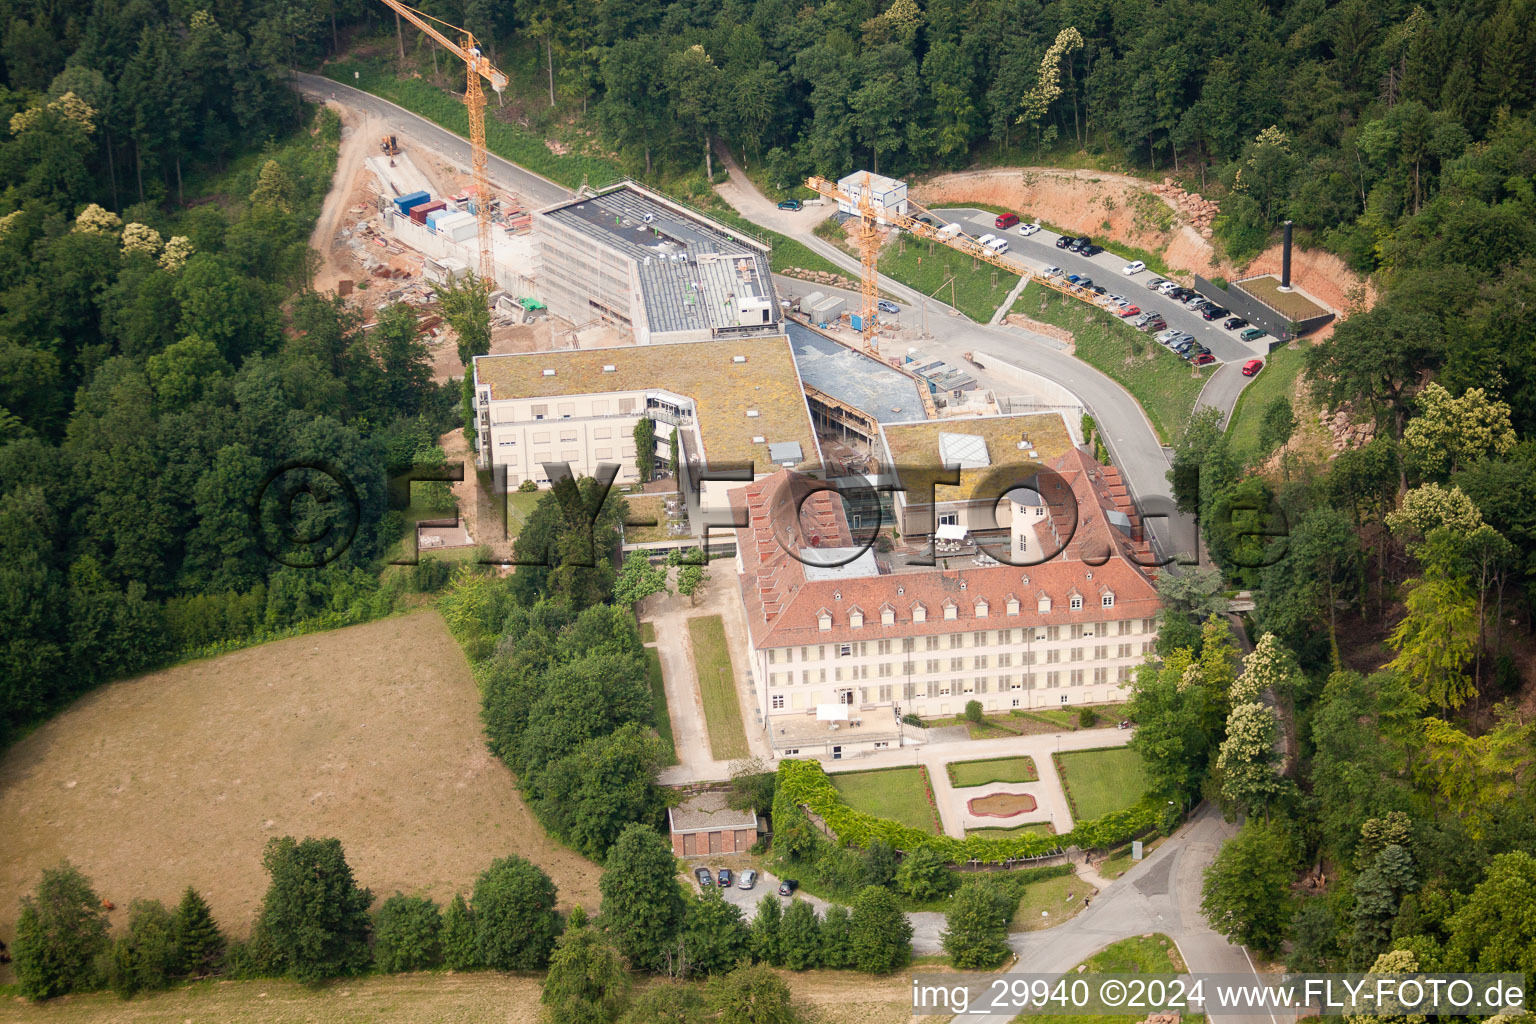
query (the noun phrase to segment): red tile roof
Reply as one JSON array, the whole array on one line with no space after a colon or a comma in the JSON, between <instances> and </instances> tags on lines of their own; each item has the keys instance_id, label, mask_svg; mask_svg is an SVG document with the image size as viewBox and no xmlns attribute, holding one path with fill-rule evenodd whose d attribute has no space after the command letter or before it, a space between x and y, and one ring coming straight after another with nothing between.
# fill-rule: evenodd
<instances>
[{"instance_id":1,"label":"red tile roof","mask_svg":"<svg viewBox=\"0 0 1536 1024\"><path fill-rule=\"evenodd\" d=\"M1053 536L1071 536L1064 550L1038 565L886 572L873 576L810 580L794 553L800 549L854 546L840 500L817 481L785 470L731 492L732 506L747 511L747 525L735 531L743 569L740 579L754 645L768 647L901 637L1023 625L1083 623L1154 616L1159 608L1152 572L1130 560L1130 554L1150 562L1150 550L1120 474L1075 448L1048 464L1076 496L1076 507L1052 494L1043 495L1051 511L1037 526L1047 552L1061 546ZM1110 509L1124 514L1132 525L1129 538L1107 520ZM856 608L865 612L862 627L851 627L848 614ZM894 611L894 623L883 626L880 611L889 605ZM1082 594L1084 608L1071 611L1070 597ZM831 629L821 629L818 621L823 612L831 615ZM1113 608L1102 608L1102 594L1114 592ZM914 608L926 609L925 621L914 623ZM1017 597L1019 613L1008 615L1007 603ZM1037 610L1041 596L1050 598L1050 611ZM945 606L954 605L957 617L945 619ZM984 601L987 615L976 614Z\"/></svg>"}]
</instances>

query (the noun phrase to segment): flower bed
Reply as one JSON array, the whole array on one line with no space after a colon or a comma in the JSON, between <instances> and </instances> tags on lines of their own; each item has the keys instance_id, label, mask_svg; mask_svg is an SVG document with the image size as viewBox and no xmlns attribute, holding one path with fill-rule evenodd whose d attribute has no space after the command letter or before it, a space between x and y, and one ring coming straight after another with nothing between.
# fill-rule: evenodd
<instances>
[{"instance_id":1,"label":"flower bed","mask_svg":"<svg viewBox=\"0 0 1536 1024\"><path fill-rule=\"evenodd\" d=\"M936 850L952 863L978 862L993 863L1045 856L1061 847L1102 848L1122 843L1154 827L1161 809L1148 799L1127 810L1113 813L1092 821L1079 822L1069 833L1052 836L1029 834L1000 838L935 836L891 820L878 818L847 806L818 761L788 758L779 763L779 794L816 815L843 845L865 847L877 838L906 853L925 846Z\"/></svg>"}]
</instances>

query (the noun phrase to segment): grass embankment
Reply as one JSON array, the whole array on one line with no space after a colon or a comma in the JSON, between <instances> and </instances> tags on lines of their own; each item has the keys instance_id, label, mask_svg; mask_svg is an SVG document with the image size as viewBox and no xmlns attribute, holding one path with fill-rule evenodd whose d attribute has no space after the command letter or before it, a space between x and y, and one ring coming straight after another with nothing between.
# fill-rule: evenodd
<instances>
[{"instance_id":1,"label":"grass embankment","mask_svg":"<svg viewBox=\"0 0 1536 1024\"><path fill-rule=\"evenodd\" d=\"M733 668L721 616L713 615L696 617L688 620L694 660L706 721L712 757L717 760L743 759L750 754L745 734L737 695Z\"/></svg>"},{"instance_id":2,"label":"grass embankment","mask_svg":"<svg viewBox=\"0 0 1536 1024\"><path fill-rule=\"evenodd\" d=\"M951 784L956 787L973 787L995 782L1032 782L1038 780L1038 773L1033 759L1027 756L1017 756L947 763L946 768Z\"/></svg>"},{"instance_id":3,"label":"grass embankment","mask_svg":"<svg viewBox=\"0 0 1536 1024\"><path fill-rule=\"evenodd\" d=\"M1068 972L1067 978L1079 973L1154 973L1164 974L1186 973L1187 967L1174 942L1164 934L1154 933L1122 940L1107 947ZM1146 1018L1146 1012L1092 1015L1086 1014L1019 1014L1012 1024L1133 1024ZM1183 1014L1180 1024L1204 1024L1206 1016L1198 1014Z\"/></svg>"},{"instance_id":4,"label":"grass embankment","mask_svg":"<svg viewBox=\"0 0 1536 1024\"><path fill-rule=\"evenodd\" d=\"M1172 444L1189 418L1211 368L1199 370L1119 318L1082 302L1038 286L1026 286L1011 311L1072 331L1075 341L1075 355L1124 386L1142 407L1164 445Z\"/></svg>"},{"instance_id":5,"label":"grass embankment","mask_svg":"<svg viewBox=\"0 0 1536 1024\"><path fill-rule=\"evenodd\" d=\"M1093 894L1095 888L1074 873L1059 876L1032 883L1026 887L1009 924L1009 930L1013 932L1032 931L1057 926L1083 910L1085 898Z\"/></svg>"},{"instance_id":6,"label":"grass embankment","mask_svg":"<svg viewBox=\"0 0 1536 1024\"><path fill-rule=\"evenodd\" d=\"M659 654L655 647L646 647L644 653L646 658L648 683L651 691L653 714L656 731L666 745L668 753L666 764L677 764L675 744ZM642 623L642 641L646 639L643 627L652 625L648 623Z\"/></svg>"},{"instance_id":7,"label":"grass embankment","mask_svg":"<svg viewBox=\"0 0 1536 1024\"><path fill-rule=\"evenodd\" d=\"M936 243L912 238L886 245L880 256L879 269L881 273L918 291L954 306L977 323L987 323L1018 282L1019 277Z\"/></svg>"},{"instance_id":8,"label":"grass embankment","mask_svg":"<svg viewBox=\"0 0 1536 1024\"><path fill-rule=\"evenodd\" d=\"M1062 753L1054 755L1075 820L1091 820L1134 806L1146 792L1145 770L1139 754L1127 747Z\"/></svg>"},{"instance_id":9,"label":"grass embankment","mask_svg":"<svg viewBox=\"0 0 1536 1024\"><path fill-rule=\"evenodd\" d=\"M849 805L866 813L891 819L934 835L940 834L941 830L926 772L922 767L904 767L857 772L844 772L831 775L831 780Z\"/></svg>"},{"instance_id":10,"label":"grass embankment","mask_svg":"<svg viewBox=\"0 0 1536 1024\"><path fill-rule=\"evenodd\" d=\"M1296 382L1305 367L1305 354L1303 350L1282 346L1272 350L1265 359L1265 368L1248 383L1238 397L1229 420L1228 437L1233 450L1240 455L1263 457L1270 453L1261 449L1260 430L1265 410L1279 397L1292 397Z\"/></svg>"}]
</instances>

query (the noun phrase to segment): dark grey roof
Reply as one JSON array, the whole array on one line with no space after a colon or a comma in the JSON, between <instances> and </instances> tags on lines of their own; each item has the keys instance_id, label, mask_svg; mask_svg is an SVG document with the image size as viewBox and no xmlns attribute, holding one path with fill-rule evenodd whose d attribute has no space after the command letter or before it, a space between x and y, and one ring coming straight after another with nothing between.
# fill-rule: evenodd
<instances>
[{"instance_id":1,"label":"dark grey roof","mask_svg":"<svg viewBox=\"0 0 1536 1024\"><path fill-rule=\"evenodd\" d=\"M578 199L545 211L545 215L614 249L636 262L650 329L659 333L688 330L738 328L733 302L742 293L767 300L774 330L781 318L767 260L760 251L715 228L701 217L688 216L626 184L595 196ZM761 333L766 325L759 324L750 333Z\"/></svg>"},{"instance_id":2,"label":"dark grey roof","mask_svg":"<svg viewBox=\"0 0 1536 1024\"><path fill-rule=\"evenodd\" d=\"M875 360L868 358L794 322L787 322L786 326L802 381L870 415L880 422L900 422L923 418L925 414L916 383L904 374Z\"/></svg>"},{"instance_id":3,"label":"dark grey roof","mask_svg":"<svg viewBox=\"0 0 1536 1024\"><path fill-rule=\"evenodd\" d=\"M677 806L669 809L670 828L673 833L682 832L744 829L757 827L757 815L753 812L736 810L726 806L726 794L715 791L707 791L689 796Z\"/></svg>"}]
</instances>

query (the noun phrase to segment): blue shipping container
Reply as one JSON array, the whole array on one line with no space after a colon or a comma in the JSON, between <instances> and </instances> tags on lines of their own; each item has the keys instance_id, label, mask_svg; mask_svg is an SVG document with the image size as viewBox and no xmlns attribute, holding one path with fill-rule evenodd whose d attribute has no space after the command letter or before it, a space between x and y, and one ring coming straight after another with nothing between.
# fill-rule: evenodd
<instances>
[{"instance_id":1,"label":"blue shipping container","mask_svg":"<svg viewBox=\"0 0 1536 1024\"><path fill-rule=\"evenodd\" d=\"M426 191L420 191L397 197L392 200L399 214L406 215L414 207L428 201L430 197Z\"/></svg>"}]
</instances>

